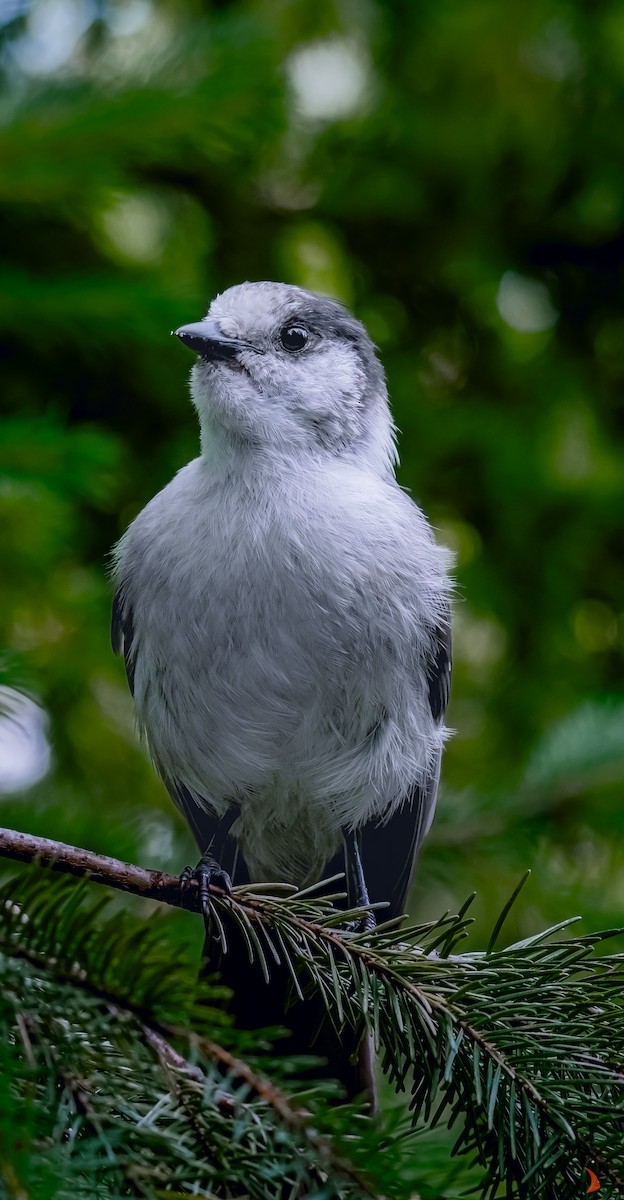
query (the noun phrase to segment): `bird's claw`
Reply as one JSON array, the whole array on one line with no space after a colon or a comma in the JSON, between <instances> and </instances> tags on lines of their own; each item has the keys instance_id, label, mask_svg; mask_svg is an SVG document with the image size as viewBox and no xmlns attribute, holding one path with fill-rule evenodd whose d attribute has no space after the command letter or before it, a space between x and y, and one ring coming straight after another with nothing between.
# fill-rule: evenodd
<instances>
[{"instance_id":1,"label":"bird's claw","mask_svg":"<svg viewBox=\"0 0 624 1200\"><path fill-rule=\"evenodd\" d=\"M348 932L359 934L370 933L376 928L377 923L373 912L368 911L356 920L347 923L346 928Z\"/></svg>"},{"instance_id":2,"label":"bird's claw","mask_svg":"<svg viewBox=\"0 0 624 1200\"><path fill-rule=\"evenodd\" d=\"M216 886L228 894L232 892L232 882L230 876L210 854L204 854L195 868L185 867L180 876L180 886L183 894L193 883L197 883L199 891L199 906L205 916L209 916L209 890L211 886Z\"/></svg>"}]
</instances>

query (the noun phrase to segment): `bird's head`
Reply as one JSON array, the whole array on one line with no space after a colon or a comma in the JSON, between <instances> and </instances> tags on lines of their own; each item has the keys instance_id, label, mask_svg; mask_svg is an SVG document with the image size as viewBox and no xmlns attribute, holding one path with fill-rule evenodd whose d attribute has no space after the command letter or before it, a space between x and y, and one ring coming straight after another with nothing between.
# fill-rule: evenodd
<instances>
[{"instance_id":1,"label":"bird's head","mask_svg":"<svg viewBox=\"0 0 624 1200\"><path fill-rule=\"evenodd\" d=\"M199 356L191 374L191 393L200 418L204 448L224 436L244 448L319 459L327 455L360 458L369 466L385 474L392 469L394 458L394 433L382 368L367 330L340 303L293 286L268 281L235 285L214 300L204 320L178 328L174 333Z\"/></svg>"}]
</instances>

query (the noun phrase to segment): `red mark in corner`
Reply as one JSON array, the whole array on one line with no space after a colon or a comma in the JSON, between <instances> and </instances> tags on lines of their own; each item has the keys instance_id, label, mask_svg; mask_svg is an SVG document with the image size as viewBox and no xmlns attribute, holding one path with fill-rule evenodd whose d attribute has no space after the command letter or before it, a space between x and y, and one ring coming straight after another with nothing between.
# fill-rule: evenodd
<instances>
[{"instance_id":1,"label":"red mark in corner","mask_svg":"<svg viewBox=\"0 0 624 1200\"><path fill-rule=\"evenodd\" d=\"M586 1194L596 1192L600 1189L601 1185L599 1180L596 1175L590 1168L586 1167L585 1169L590 1177L590 1185L586 1190Z\"/></svg>"}]
</instances>

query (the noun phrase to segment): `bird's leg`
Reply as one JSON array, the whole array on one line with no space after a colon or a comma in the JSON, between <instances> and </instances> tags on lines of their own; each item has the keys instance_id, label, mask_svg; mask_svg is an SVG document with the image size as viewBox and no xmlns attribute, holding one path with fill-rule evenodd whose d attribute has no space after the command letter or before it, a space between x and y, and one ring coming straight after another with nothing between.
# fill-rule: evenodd
<instances>
[{"instance_id":1,"label":"bird's leg","mask_svg":"<svg viewBox=\"0 0 624 1200\"><path fill-rule=\"evenodd\" d=\"M231 828L240 813L239 806L232 803L219 822L214 835L195 868L185 867L180 876L180 885L183 891L194 881L198 882L201 911L207 916L209 911L208 901L210 885L216 885L229 894L233 888L230 876L222 867L220 861L225 849L225 844Z\"/></svg>"},{"instance_id":2,"label":"bird's leg","mask_svg":"<svg viewBox=\"0 0 624 1200\"><path fill-rule=\"evenodd\" d=\"M344 842L349 901L355 907L365 908L370 904L370 900L363 869L360 850L360 837L359 832L348 828L342 830ZM358 922L356 927L358 932L367 932L375 928L376 922L374 914L369 911Z\"/></svg>"}]
</instances>

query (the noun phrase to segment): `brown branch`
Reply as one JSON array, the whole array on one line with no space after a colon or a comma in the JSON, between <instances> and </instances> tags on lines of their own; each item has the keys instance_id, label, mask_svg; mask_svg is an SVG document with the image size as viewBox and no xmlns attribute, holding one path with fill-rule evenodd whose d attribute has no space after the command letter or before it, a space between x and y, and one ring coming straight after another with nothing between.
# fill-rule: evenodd
<instances>
[{"instance_id":1,"label":"brown branch","mask_svg":"<svg viewBox=\"0 0 624 1200\"><path fill-rule=\"evenodd\" d=\"M199 911L199 887L192 881L183 891L178 877L159 871L149 870L129 863L57 841L0 827L0 857L26 863L38 863L59 872L79 877L86 877L95 882L104 884L127 893L194 911ZM212 891L217 895L223 896L222 890L215 887Z\"/></svg>"}]
</instances>

